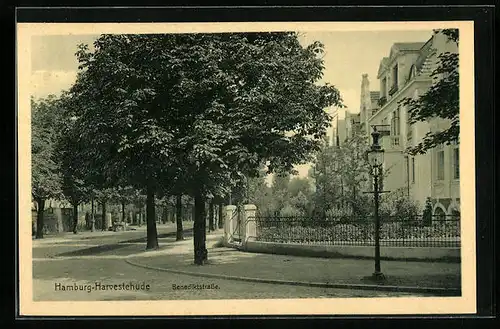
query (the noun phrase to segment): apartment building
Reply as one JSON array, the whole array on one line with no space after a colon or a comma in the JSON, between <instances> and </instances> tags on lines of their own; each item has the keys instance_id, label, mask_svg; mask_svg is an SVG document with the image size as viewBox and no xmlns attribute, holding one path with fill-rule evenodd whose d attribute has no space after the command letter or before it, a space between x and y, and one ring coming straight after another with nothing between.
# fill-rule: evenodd
<instances>
[{"instance_id":1,"label":"apartment building","mask_svg":"<svg viewBox=\"0 0 500 329\"><path fill-rule=\"evenodd\" d=\"M458 52L457 46L441 34L434 34L427 42L395 43L391 48L388 57L384 57L380 62L377 78L379 83L379 91L371 91L367 74L362 75L360 117L360 124L369 139L372 125L383 125L381 130L387 130L386 135L380 139L385 152L384 167L388 172L384 180L384 189L391 191L398 189L404 189L408 196L416 201L423 207L427 198L430 197L433 204L433 213L439 215L460 212L460 186L459 145L442 145L433 149L422 155L410 156L404 151L409 147L417 145L428 132L435 132L449 127L450 121L438 118L410 124L407 108L398 102L407 97L418 97L431 87L433 82L430 75L438 63L438 54L445 52Z\"/></svg>"}]
</instances>

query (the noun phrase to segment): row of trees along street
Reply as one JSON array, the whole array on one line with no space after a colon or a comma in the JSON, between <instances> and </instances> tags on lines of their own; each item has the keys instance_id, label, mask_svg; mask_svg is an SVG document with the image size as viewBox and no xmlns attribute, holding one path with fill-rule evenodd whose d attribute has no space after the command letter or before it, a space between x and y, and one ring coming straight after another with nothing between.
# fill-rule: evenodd
<instances>
[{"instance_id":1,"label":"row of trees along street","mask_svg":"<svg viewBox=\"0 0 500 329\"><path fill-rule=\"evenodd\" d=\"M147 249L158 249L155 207L155 200L166 197L185 195L194 198L194 262L201 265L207 261L206 236L206 204L220 204L237 185L257 175L264 165L268 173L291 170L294 165L310 161L313 154L318 151L331 118L323 109L332 106L342 107L341 97L335 86L318 84L323 72L323 46L319 41L305 47L300 44L297 33L226 33L222 34L122 35L101 35L91 48L81 44L76 54L80 65L76 83L60 96L32 101L32 195L38 206L37 237L42 238L44 200L62 196L73 205L76 224L78 205L89 200L99 199L104 206L112 191L122 196L125 204L138 194L146 196Z\"/></svg>"},{"instance_id":2,"label":"row of trees along street","mask_svg":"<svg viewBox=\"0 0 500 329\"><path fill-rule=\"evenodd\" d=\"M177 238L182 239L181 205L191 198L194 204L194 257L197 265L207 261L205 242L207 204L209 218L213 218L214 204L220 212L224 203L253 202L264 215L297 216L337 215L346 208L355 216L367 218L372 208L371 198L364 193L369 170L365 156L368 140L358 131L340 147L326 144L323 139L331 118L324 109L331 106L342 107L342 100L336 87L318 84L323 72L323 45L317 42L305 47L300 44L296 33L227 33L221 34L135 35L102 35L92 47L81 45L76 53L80 66L76 83L59 97L50 96L45 99L32 100L32 196L38 205L37 238L43 237L43 206L48 198L63 198L72 204L76 220L79 203L98 200L105 214L107 202L122 204L122 213L128 202L146 206L147 249L157 249L155 202L176 205ZM451 120L451 127L440 132L428 133L422 141L406 151L412 155L425 153L437 145L457 142L459 135L458 53L439 54L437 67L431 75L434 80L432 87L418 98L403 99L400 104L408 106L411 123L439 117ZM387 212L416 213L418 208L399 191L394 191L381 202ZM308 178L289 178L293 165L315 161ZM448 36L448 41L458 44L458 29L434 31ZM271 188L264 182L267 173L277 173Z\"/></svg>"}]
</instances>

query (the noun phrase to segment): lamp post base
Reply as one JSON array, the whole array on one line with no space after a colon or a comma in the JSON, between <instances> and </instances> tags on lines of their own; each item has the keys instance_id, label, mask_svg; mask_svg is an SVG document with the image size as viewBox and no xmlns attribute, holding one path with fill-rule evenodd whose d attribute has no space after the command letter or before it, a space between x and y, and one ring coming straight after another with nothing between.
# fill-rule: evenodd
<instances>
[{"instance_id":1,"label":"lamp post base","mask_svg":"<svg viewBox=\"0 0 500 329\"><path fill-rule=\"evenodd\" d=\"M385 275L381 272L374 272L372 275L372 279L376 280L377 281L384 281L386 279Z\"/></svg>"}]
</instances>

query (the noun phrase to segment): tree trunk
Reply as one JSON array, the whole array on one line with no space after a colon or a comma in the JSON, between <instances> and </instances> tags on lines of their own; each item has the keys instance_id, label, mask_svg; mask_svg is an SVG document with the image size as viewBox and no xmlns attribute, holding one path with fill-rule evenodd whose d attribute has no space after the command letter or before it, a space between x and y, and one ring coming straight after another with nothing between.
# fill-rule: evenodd
<instances>
[{"instance_id":1,"label":"tree trunk","mask_svg":"<svg viewBox=\"0 0 500 329\"><path fill-rule=\"evenodd\" d=\"M101 230L104 231L107 229L106 224L106 201L102 201L102 207Z\"/></svg>"},{"instance_id":2,"label":"tree trunk","mask_svg":"<svg viewBox=\"0 0 500 329\"><path fill-rule=\"evenodd\" d=\"M73 203L73 233L75 234L79 233L77 232L78 220L78 203Z\"/></svg>"},{"instance_id":3,"label":"tree trunk","mask_svg":"<svg viewBox=\"0 0 500 329\"><path fill-rule=\"evenodd\" d=\"M176 198L176 230L176 239L177 241L182 240L184 239L183 235L183 231L182 212L182 195L177 195Z\"/></svg>"},{"instance_id":4,"label":"tree trunk","mask_svg":"<svg viewBox=\"0 0 500 329\"><path fill-rule=\"evenodd\" d=\"M205 205L205 200L201 190L197 190L195 194L195 215L193 228L194 244L194 263L197 265L203 265L207 260L206 237L206 228Z\"/></svg>"},{"instance_id":5,"label":"tree trunk","mask_svg":"<svg viewBox=\"0 0 500 329\"><path fill-rule=\"evenodd\" d=\"M43 233L44 223L44 215L45 199L41 198L37 198L36 200L37 204L37 220L36 239L40 239L43 238L44 232Z\"/></svg>"},{"instance_id":6,"label":"tree trunk","mask_svg":"<svg viewBox=\"0 0 500 329\"><path fill-rule=\"evenodd\" d=\"M122 222L125 223L126 221L125 206L125 201L122 201L121 205L122 209L121 208L122 212Z\"/></svg>"},{"instance_id":7,"label":"tree trunk","mask_svg":"<svg viewBox=\"0 0 500 329\"><path fill-rule=\"evenodd\" d=\"M221 229L222 229L224 224L223 217L223 204L221 201L218 206L218 228Z\"/></svg>"},{"instance_id":8,"label":"tree trunk","mask_svg":"<svg viewBox=\"0 0 500 329\"><path fill-rule=\"evenodd\" d=\"M90 226L91 232L93 232L95 231L95 214L94 201L94 197L92 197L91 202L91 228Z\"/></svg>"},{"instance_id":9,"label":"tree trunk","mask_svg":"<svg viewBox=\"0 0 500 329\"><path fill-rule=\"evenodd\" d=\"M155 207L155 197L154 190L149 186L147 192L146 209L146 213L147 235L147 243L146 250L151 250L159 248L157 234L156 222Z\"/></svg>"},{"instance_id":10,"label":"tree trunk","mask_svg":"<svg viewBox=\"0 0 500 329\"><path fill-rule=\"evenodd\" d=\"M209 204L209 231L215 231L214 218L214 202L212 199Z\"/></svg>"}]
</instances>

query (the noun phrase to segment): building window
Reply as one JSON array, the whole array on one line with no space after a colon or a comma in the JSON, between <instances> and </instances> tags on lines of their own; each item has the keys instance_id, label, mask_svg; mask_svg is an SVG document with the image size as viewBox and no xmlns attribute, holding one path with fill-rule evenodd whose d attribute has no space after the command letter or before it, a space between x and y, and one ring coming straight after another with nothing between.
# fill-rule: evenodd
<instances>
[{"instance_id":1,"label":"building window","mask_svg":"<svg viewBox=\"0 0 500 329\"><path fill-rule=\"evenodd\" d=\"M381 88L381 94L383 98L386 97L387 97L387 91L386 93L387 87L387 79L385 78L382 79Z\"/></svg>"},{"instance_id":2,"label":"building window","mask_svg":"<svg viewBox=\"0 0 500 329\"><path fill-rule=\"evenodd\" d=\"M411 159L411 182L414 183L415 183L415 159L413 156Z\"/></svg>"},{"instance_id":3,"label":"building window","mask_svg":"<svg viewBox=\"0 0 500 329\"><path fill-rule=\"evenodd\" d=\"M400 118L399 109L397 109L393 112L393 116L391 122L391 134L394 136L399 136L400 132Z\"/></svg>"},{"instance_id":4,"label":"building window","mask_svg":"<svg viewBox=\"0 0 500 329\"><path fill-rule=\"evenodd\" d=\"M438 151L437 154L437 180L444 180L444 172L445 168L444 163L444 151Z\"/></svg>"},{"instance_id":5,"label":"building window","mask_svg":"<svg viewBox=\"0 0 500 329\"><path fill-rule=\"evenodd\" d=\"M459 150L458 148L454 148L453 151L453 167L454 179L459 179L460 175L460 171L459 156Z\"/></svg>"},{"instance_id":6,"label":"building window","mask_svg":"<svg viewBox=\"0 0 500 329\"><path fill-rule=\"evenodd\" d=\"M393 67L392 71L391 82L391 86L389 90L389 96L391 96L395 94L398 90L398 67L397 65Z\"/></svg>"},{"instance_id":7,"label":"building window","mask_svg":"<svg viewBox=\"0 0 500 329\"><path fill-rule=\"evenodd\" d=\"M410 70L410 76L409 78L410 80L416 76L416 69L415 65L412 65L412 66Z\"/></svg>"},{"instance_id":8,"label":"building window","mask_svg":"<svg viewBox=\"0 0 500 329\"><path fill-rule=\"evenodd\" d=\"M392 79L393 83L392 85L397 88L398 84L398 66L397 64L393 67L392 74Z\"/></svg>"}]
</instances>

